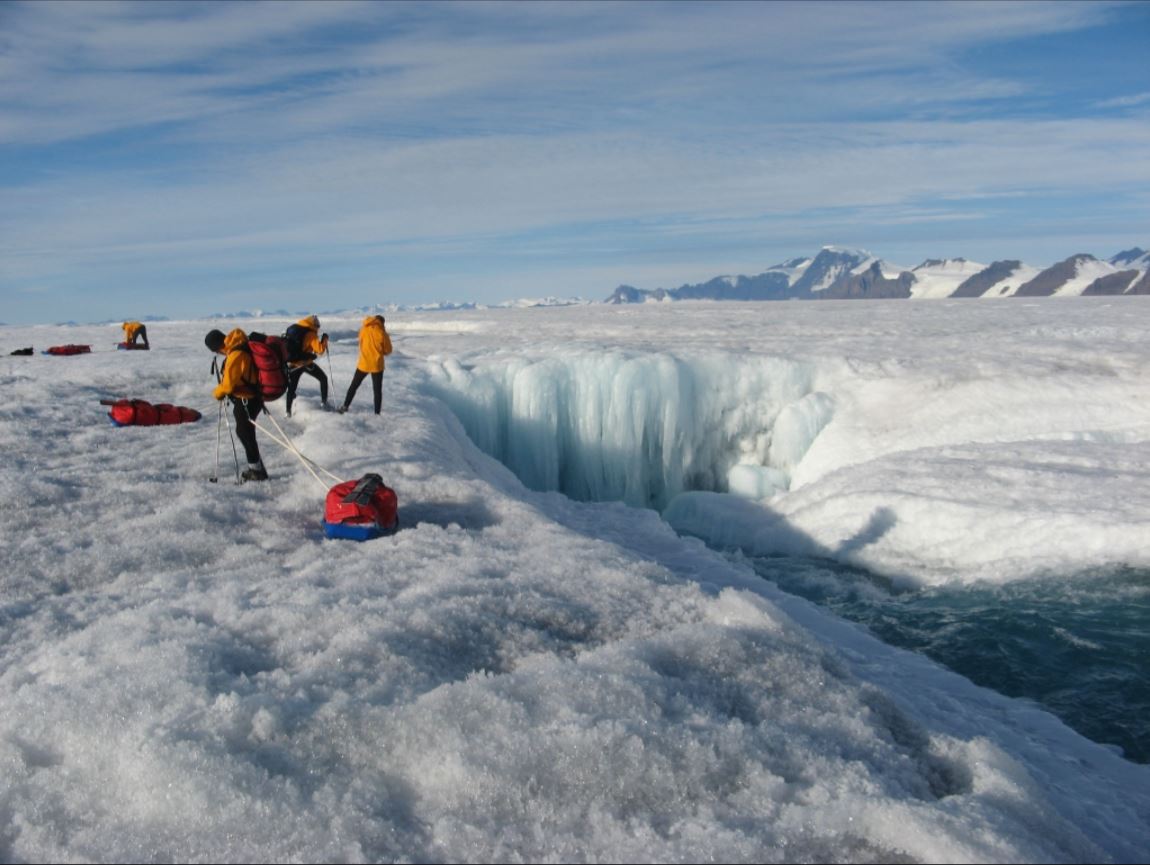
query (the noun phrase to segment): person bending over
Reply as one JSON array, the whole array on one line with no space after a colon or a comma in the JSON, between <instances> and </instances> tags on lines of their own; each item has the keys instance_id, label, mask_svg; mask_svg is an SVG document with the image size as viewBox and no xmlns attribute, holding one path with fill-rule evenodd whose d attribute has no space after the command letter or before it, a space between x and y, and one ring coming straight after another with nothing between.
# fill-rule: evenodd
<instances>
[{"instance_id":1,"label":"person bending over","mask_svg":"<svg viewBox=\"0 0 1150 865\"><path fill-rule=\"evenodd\" d=\"M309 315L288 328L284 336L288 351L289 374L286 395L286 414L290 417L299 381L305 373L317 379L320 385L321 404L328 410L328 378L315 361L318 356L327 353L328 339L327 333L319 337L320 322L317 316Z\"/></svg>"},{"instance_id":2,"label":"person bending over","mask_svg":"<svg viewBox=\"0 0 1150 865\"><path fill-rule=\"evenodd\" d=\"M220 330L212 330L205 336L205 344L211 352L226 356L220 371L219 383L212 393L217 401L227 398L231 403L236 426L236 434L244 448L249 467L241 473L241 478L246 481L265 481L268 476L262 461L256 437L256 429L253 422L263 408L260 392L258 373L248 347L247 336L241 328L235 328L226 337Z\"/></svg>"},{"instance_id":3,"label":"person bending over","mask_svg":"<svg viewBox=\"0 0 1150 865\"><path fill-rule=\"evenodd\" d=\"M145 349L150 349L147 333L146 326L138 321L129 321L122 324L125 335L124 344L133 346L141 343Z\"/></svg>"}]
</instances>

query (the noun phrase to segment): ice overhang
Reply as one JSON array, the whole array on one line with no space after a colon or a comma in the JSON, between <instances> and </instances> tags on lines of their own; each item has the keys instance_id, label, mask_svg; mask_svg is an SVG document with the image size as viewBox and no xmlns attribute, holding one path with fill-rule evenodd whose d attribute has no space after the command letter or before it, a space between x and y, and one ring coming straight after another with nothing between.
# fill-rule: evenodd
<instances>
[{"instance_id":1,"label":"ice overhang","mask_svg":"<svg viewBox=\"0 0 1150 865\"><path fill-rule=\"evenodd\" d=\"M452 409L474 444L512 470L529 489L561 492L580 501L617 501L661 510L677 494L690 491L731 492L751 499L766 499L789 486L791 472L834 413L834 400L815 389L813 367L783 358L714 353L690 356L603 351L546 357L494 356L467 361L437 360L430 363L429 390Z\"/></svg>"}]
</instances>

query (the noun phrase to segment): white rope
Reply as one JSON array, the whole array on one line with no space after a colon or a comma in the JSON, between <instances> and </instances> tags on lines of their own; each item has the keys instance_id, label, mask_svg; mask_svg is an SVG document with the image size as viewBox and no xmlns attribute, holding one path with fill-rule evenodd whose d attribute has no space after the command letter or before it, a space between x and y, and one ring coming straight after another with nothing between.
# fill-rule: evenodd
<instances>
[{"instance_id":1,"label":"white rope","mask_svg":"<svg viewBox=\"0 0 1150 865\"><path fill-rule=\"evenodd\" d=\"M320 485L326 489L328 487L315 471L316 468L338 483L343 480L301 453L276 421L272 415L265 410L264 414L276 428L276 433L254 420L252 422L255 427L264 432L267 437L298 457L304 466Z\"/></svg>"}]
</instances>

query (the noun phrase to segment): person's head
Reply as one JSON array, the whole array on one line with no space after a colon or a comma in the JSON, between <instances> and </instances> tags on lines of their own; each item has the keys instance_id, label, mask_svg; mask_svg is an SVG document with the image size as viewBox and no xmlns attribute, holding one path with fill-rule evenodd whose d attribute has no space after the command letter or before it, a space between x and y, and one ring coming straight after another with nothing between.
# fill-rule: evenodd
<instances>
[{"instance_id":1,"label":"person's head","mask_svg":"<svg viewBox=\"0 0 1150 865\"><path fill-rule=\"evenodd\" d=\"M204 342L208 349L214 353L220 353L223 348L225 340L225 336L220 330L214 329L207 333Z\"/></svg>"}]
</instances>

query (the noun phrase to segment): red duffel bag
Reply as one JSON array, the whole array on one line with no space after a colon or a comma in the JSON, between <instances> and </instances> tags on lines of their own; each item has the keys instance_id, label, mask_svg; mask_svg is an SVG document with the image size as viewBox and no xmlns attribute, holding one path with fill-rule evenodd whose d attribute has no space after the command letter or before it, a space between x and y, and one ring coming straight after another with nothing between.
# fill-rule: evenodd
<instances>
[{"instance_id":1,"label":"red duffel bag","mask_svg":"<svg viewBox=\"0 0 1150 865\"><path fill-rule=\"evenodd\" d=\"M137 399L123 399L114 401L105 400L100 402L111 407L108 416L115 426L147 426L184 423L198 421L201 417L201 413L193 409L166 404L154 405L146 401Z\"/></svg>"}]
</instances>

